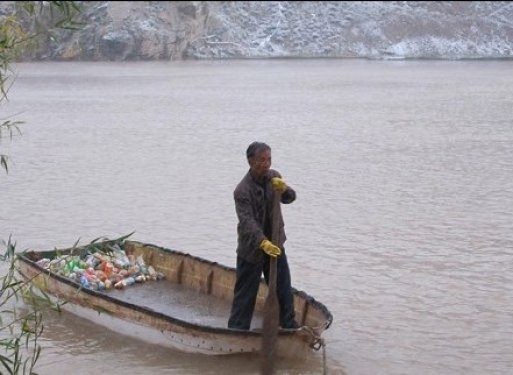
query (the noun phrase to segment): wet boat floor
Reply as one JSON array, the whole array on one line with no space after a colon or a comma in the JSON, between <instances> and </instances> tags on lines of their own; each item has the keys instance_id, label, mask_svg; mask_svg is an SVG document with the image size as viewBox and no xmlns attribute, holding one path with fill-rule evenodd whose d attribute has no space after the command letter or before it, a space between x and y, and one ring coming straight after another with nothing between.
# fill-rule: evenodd
<instances>
[{"instance_id":1,"label":"wet boat floor","mask_svg":"<svg viewBox=\"0 0 513 375\"><path fill-rule=\"evenodd\" d=\"M141 306L166 315L195 324L224 328L226 329L231 307L231 302L189 289L181 285L170 282L166 280L161 280L132 285L121 290L112 290L108 292L110 296L135 305ZM250 329L259 328L262 326L262 317L260 313L255 312Z\"/></svg>"}]
</instances>

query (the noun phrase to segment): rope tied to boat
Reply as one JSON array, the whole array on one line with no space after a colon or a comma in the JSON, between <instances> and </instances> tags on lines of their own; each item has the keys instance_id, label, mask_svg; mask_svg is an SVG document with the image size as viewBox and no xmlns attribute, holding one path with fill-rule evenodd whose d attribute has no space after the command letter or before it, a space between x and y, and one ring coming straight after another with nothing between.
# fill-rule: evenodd
<instances>
[{"instance_id":1,"label":"rope tied to boat","mask_svg":"<svg viewBox=\"0 0 513 375\"><path fill-rule=\"evenodd\" d=\"M303 326L299 328L299 333L301 333L307 336L307 340L309 344L309 347L317 351L321 349L322 345L324 345L324 341L319 334L318 334L316 329L312 327L307 326Z\"/></svg>"},{"instance_id":2,"label":"rope tied to boat","mask_svg":"<svg viewBox=\"0 0 513 375\"><path fill-rule=\"evenodd\" d=\"M326 355L326 345L324 340L322 338L321 340L321 344L323 351L322 350L323 364L323 375L327 375L328 374L327 370Z\"/></svg>"},{"instance_id":3,"label":"rope tied to boat","mask_svg":"<svg viewBox=\"0 0 513 375\"><path fill-rule=\"evenodd\" d=\"M305 334L308 338L309 343L309 347L316 351L322 350L323 374L323 375L327 375L326 352L326 343L324 339L318 334L316 329L312 327L307 326L303 326L299 328L299 332Z\"/></svg>"}]
</instances>

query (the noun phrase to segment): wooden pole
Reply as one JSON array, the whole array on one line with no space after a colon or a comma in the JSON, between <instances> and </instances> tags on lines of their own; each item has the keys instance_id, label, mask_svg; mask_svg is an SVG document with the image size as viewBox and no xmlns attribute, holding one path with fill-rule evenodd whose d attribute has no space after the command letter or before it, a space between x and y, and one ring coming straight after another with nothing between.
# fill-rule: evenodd
<instances>
[{"instance_id":1,"label":"wooden pole","mask_svg":"<svg viewBox=\"0 0 513 375\"><path fill-rule=\"evenodd\" d=\"M277 268L277 257L270 257L270 262L268 292L264 307L264 315L262 337L262 348L261 346L262 360L261 373L264 375L270 375L274 374L275 354L275 350L279 326L279 304L276 290ZM279 247L279 209L281 197L281 192L274 191L274 195L272 213L272 243Z\"/></svg>"}]
</instances>

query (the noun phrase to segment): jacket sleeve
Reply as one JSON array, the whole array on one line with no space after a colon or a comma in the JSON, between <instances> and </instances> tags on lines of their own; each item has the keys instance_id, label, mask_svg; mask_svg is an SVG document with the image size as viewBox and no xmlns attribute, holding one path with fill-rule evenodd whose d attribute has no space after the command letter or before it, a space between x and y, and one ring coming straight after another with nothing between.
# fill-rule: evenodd
<instances>
[{"instance_id":1,"label":"jacket sleeve","mask_svg":"<svg viewBox=\"0 0 513 375\"><path fill-rule=\"evenodd\" d=\"M244 193L235 191L234 195L236 212L239 222L239 232L241 240L243 241L246 248L258 249L262 241L266 239L262 229L253 217L253 211L249 197Z\"/></svg>"},{"instance_id":2,"label":"jacket sleeve","mask_svg":"<svg viewBox=\"0 0 513 375\"><path fill-rule=\"evenodd\" d=\"M291 187L287 185L287 189L282 193L281 199L281 203L286 204L292 203L296 198L296 193ZM277 171L273 171L273 176L271 177L277 177L282 178L281 174Z\"/></svg>"},{"instance_id":3,"label":"jacket sleeve","mask_svg":"<svg viewBox=\"0 0 513 375\"><path fill-rule=\"evenodd\" d=\"M287 186L287 188L282 194L281 199L281 203L286 204L292 203L296 199L296 195L295 191L291 188Z\"/></svg>"}]
</instances>

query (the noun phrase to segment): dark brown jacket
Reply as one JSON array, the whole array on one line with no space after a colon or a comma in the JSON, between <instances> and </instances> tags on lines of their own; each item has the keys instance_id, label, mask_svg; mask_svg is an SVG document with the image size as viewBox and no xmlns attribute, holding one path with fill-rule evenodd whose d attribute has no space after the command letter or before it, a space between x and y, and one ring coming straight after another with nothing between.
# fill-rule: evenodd
<instances>
[{"instance_id":1,"label":"dark brown jacket","mask_svg":"<svg viewBox=\"0 0 513 375\"><path fill-rule=\"evenodd\" d=\"M238 237L237 255L249 262L256 263L263 259L264 254L260 247L261 242L265 239L271 240L272 224L272 204L274 196L274 192L270 180L274 177L282 177L277 171L271 169L263 184L258 183L251 175L249 171L240 182L237 186L234 192L235 206L239 222L237 227ZM283 245L286 239L282 214L280 208L279 217L279 226L280 230L278 244L274 240L273 243L283 249ZM286 191L282 193L281 203L287 204L293 202L296 198L296 193L292 188L288 187Z\"/></svg>"}]
</instances>

